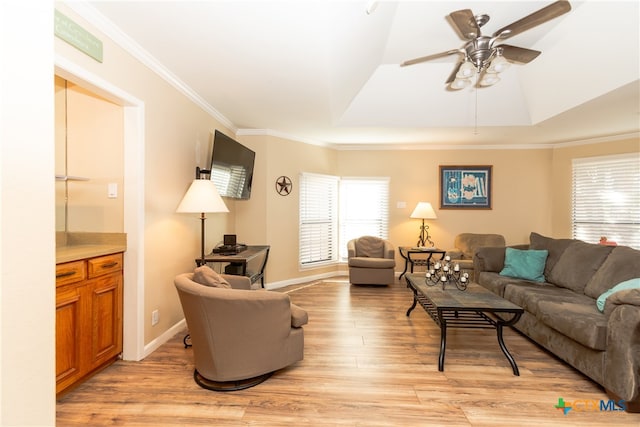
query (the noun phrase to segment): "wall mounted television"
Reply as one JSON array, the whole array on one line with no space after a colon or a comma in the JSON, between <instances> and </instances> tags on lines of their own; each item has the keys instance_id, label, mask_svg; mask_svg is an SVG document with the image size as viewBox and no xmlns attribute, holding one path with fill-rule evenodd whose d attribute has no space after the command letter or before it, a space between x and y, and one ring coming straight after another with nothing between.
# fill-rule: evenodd
<instances>
[{"instance_id":1,"label":"wall mounted television","mask_svg":"<svg viewBox=\"0 0 640 427\"><path fill-rule=\"evenodd\" d=\"M249 199L251 194L255 156L255 152L246 147L228 136L217 130L215 130L214 139L210 169L210 178L215 184L217 189L221 196L238 199Z\"/></svg>"}]
</instances>

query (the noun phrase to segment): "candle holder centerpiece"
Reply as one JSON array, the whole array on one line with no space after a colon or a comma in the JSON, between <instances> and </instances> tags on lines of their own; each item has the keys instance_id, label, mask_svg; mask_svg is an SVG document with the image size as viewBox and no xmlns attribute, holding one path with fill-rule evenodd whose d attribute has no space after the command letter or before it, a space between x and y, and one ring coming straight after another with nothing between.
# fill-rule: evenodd
<instances>
[{"instance_id":1,"label":"candle holder centerpiece","mask_svg":"<svg viewBox=\"0 0 640 427\"><path fill-rule=\"evenodd\" d=\"M459 264L452 264L450 256L447 255L442 261L436 261L426 272L426 284L430 286L434 286L440 283L444 291L447 282L455 284L456 288L462 291L466 290L469 282L469 274L461 270Z\"/></svg>"}]
</instances>

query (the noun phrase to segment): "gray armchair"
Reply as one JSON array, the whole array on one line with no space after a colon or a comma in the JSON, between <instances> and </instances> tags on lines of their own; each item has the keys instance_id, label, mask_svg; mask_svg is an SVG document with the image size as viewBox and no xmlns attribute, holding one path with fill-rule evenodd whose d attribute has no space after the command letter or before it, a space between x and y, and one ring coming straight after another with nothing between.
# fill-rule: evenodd
<instances>
[{"instance_id":1,"label":"gray armchair","mask_svg":"<svg viewBox=\"0 0 640 427\"><path fill-rule=\"evenodd\" d=\"M197 384L204 388L220 391L240 390L259 384L276 371L303 359L304 339L302 326L308 322L307 312L292 304L287 294L263 290L248 290L250 279L240 276L218 275L231 286L205 285L195 282L193 273L184 273L174 279L191 337L195 365L194 378Z\"/></svg>"},{"instance_id":2,"label":"gray armchair","mask_svg":"<svg viewBox=\"0 0 640 427\"><path fill-rule=\"evenodd\" d=\"M394 273L395 263L395 248L389 241L371 236L364 236L347 242L348 256L349 278L351 284L388 285L394 283L395 279Z\"/></svg>"},{"instance_id":3,"label":"gray armchair","mask_svg":"<svg viewBox=\"0 0 640 427\"><path fill-rule=\"evenodd\" d=\"M453 263L459 264L461 269L468 271L473 280L475 280L473 261L474 255L478 248L483 247L505 247L505 237L499 234L487 234L461 233L456 236L454 242L455 249L447 250L447 254L451 259Z\"/></svg>"}]
</instances>

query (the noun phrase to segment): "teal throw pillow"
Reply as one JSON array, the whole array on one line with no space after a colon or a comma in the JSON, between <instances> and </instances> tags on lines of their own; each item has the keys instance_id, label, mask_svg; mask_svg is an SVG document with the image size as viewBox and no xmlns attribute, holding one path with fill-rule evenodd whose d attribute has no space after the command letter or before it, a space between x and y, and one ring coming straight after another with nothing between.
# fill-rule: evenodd
<instances>
[{"instance_id":1,"label":"teal throw pillow","mask_svg":"<svg viewBox=\"0 0 640 427\"><path fill-rule=\"evenodd\" d=\"M545 282L544 271L545 265L548 254L548 250L522 250L511 248L506 248L504 268L500 273L500 275L523 279L538 282Z\"/></svg>"}]
</instances>

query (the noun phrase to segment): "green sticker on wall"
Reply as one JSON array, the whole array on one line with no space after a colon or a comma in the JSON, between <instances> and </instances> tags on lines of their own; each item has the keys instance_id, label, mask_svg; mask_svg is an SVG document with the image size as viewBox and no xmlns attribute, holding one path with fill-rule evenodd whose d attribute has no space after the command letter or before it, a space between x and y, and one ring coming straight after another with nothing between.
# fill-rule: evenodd
<instances>
[{"instance_id":1,"label":"green sticker on wall","mask_svg":"<svg viewBox=\"0 0 640 427\"><path fill-rule=\"evenodd\" d=\"M57 10L55 10L54 21L54 34L58 37L81 51L89 56L102 63L103 59L103 42L97 38L72 20Z\"/></svg>"}]
</instances>

